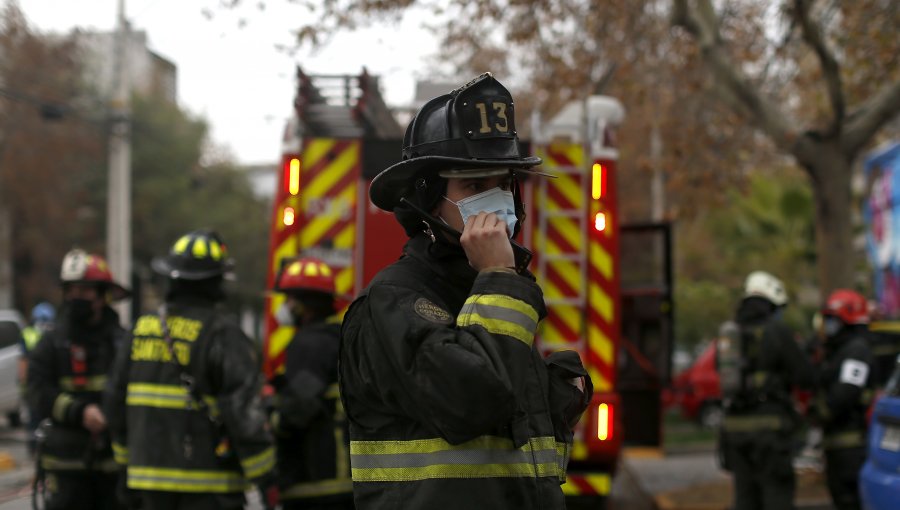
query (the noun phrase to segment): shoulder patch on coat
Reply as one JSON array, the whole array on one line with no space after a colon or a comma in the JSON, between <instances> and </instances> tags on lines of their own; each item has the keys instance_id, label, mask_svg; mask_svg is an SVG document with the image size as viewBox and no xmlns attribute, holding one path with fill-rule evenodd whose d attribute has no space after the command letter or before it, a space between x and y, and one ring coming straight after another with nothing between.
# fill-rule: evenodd
<instances>
[{"instance_id":1,"label":"shoulder patch on coat","mask_svg":"<svg viewBox=\"0 0 900 510\"><path fill-rule=\"evenodd\" d=\"M865 363L861 361L852 359L848 359L843 362L840 372L839 382L854 385L860 387L865 386L869 370L869 366Z\"/></svg>"},{"instance_id":2,"label":"shoulder patch on coat","mask_svg":"<svg viewBox=\"0 0 900 510\"><path fill-rule=\"evenodd\" d=\"M414 304L414 311L421 317L431 322L434 322L440 324L449 324L453 323L453 317L445 310L424 297L420 297Z\"/></svg>"}]
</instances>

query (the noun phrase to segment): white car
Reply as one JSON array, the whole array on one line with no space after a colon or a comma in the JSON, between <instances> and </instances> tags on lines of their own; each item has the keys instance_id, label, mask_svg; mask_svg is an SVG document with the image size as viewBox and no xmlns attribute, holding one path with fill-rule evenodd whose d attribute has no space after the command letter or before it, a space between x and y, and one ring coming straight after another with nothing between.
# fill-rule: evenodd
<instances>
[{"instance_id":1,"label":"white car","mask_svg":"<svg viewBox=\"0 0 900 510\"><path fill-rule=\"evenodd\" d=\"M22 354L21 331L25 327L25 323L19 311L4 308L0 313L0 415L6 415L11 426L17 426L21 423L20 406L21 408L20 388L18 378L18 362Z\"/></svg>"}]
</instances>

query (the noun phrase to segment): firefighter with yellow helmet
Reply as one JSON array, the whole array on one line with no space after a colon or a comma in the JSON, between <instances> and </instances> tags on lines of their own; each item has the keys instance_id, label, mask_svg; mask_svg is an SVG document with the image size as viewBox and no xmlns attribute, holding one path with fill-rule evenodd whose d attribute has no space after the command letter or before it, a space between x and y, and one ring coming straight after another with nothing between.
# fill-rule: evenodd
<instances>
[{"instance_id":1,"label":"firefighter with yellow helmet","mask_svg":"<svg viewBox=\"0 0 900 510\"><path fill-rule=\"evenodd\" d=\"M782 321L782 312L789 300L782 281L765 271L754 271L746 278L743 297L735 314L734 322L722 328L728 332L717 344L717 361L725 410L721 432L720 457L725 468L734 474L734 509L739 510L785 510L794 508L795 479L792 461L794 437L799 421L792 397L792 386L810 388L814 379L812 367L788 326Z\"/></svg>"},{"instance_id":2,"label":"firefighter with yellow helmet","mask_svg":"<svg viewBox=\"0 0 900 510\"><path fill-rule=\"evenodd\" d=\"M336 313L335 276L330 266L314 257L303 257L286 263L277 276L274 290L287 296L277 315L281 325L296 327L296 333L286 349L285 374L276 379L277 407L272 419L278 447L278 469L284 510L298 509L315 510L340 510L353 508L349 460L349 439L346 420L339 396L337 377L338 350L340 341L340 320Z\"/></svg>"},{"instance_id":3,"label":"firefighter with yellow helmet","mask_svg":"<svg viewBox=\"0 0 900 510\"><path fill-rule=\"evenodd\" d=\"M255 344L216 305L224 299L223 280L232 263L225 244L217 233L198 229L179 238L166 256L154 258L152 268L169 279L165 302L159 313L140 316L117 362L106 402L108 406L116 461L126 468L128 496L139 499L144 510L168 510L243 509L250 482L259 486L269 508L276 504L275 453L260 395L262 378Z\"/></svg>"},{"instance_id":4,"label":"firefighter with yellow helmet","mask_svg":"<svg viewBox=\"0 0 900 510\"><path fill-rule=\"evenodd\" d=\"M120 325L118 314L108 305L110 301L128 297L127 289L114 281L106 262L102 257L74 248L64 256L60 275L63 291L63 303L55 328L47 331L31 353L27 376L27 395L36 420L41 422L40 433L43 438L37 449L36 493L43 496L47 509L118 509L116 498L117 467L114 462L107 425L107 417L102 408L102 395L118 349L124 342L125 332Z\"/></svg>"},{"instance_id":5,"label":"firefighter with yellow helmet","mask_svg":"<svg viewBox=\"0 0 900 510\"><path fill-rule=\"evenodd\" d=\"M374 206L393 213L410 237L399 260L381 271L349 308L344 320L339 368L341 396L350 422L352 475L357 509L427 508L432 509L482 508L528 510L566 508L562 490L572 429L590 400L591 383L576 352L567 350L544 359L533 344L538 323L546 314L542 291L526 268L527 252L510 241L522 226L523 210L517 180L542 160L521 155L516 132L513 100L508 90L488 72L448 94L429 100L417 113L406 130L401 161L378 174L368 190Z\"/></svg>"}]
</instances>

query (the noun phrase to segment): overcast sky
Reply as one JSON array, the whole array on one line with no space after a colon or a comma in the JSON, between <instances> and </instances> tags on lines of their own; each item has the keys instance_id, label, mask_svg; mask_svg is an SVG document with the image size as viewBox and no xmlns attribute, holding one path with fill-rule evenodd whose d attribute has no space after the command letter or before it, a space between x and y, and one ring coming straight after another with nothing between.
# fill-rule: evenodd
<instances>
[{"instance_id":1,"label":"overcast sky","mask_svg":"<svg viewBox=\"0 0 900 510\"><path fill-rule=\"evenodd\" d=\"M291 113L294 90L294 69L298 62L308 74L358 74L365 64L371 74L382 76L382 89L389 105L405 105L411 103L416 79L424 76L424 60L435 51L436 43L421 26L420 17L411 17L400 24L337 35L326 48L313 53L305 49L293 57L276 49L277 45L292 46L291 30L299 25L294 21L305 12L283 0L269 0L264 11L257 10L255 0L244 0L245 6L235 11L219 8L220 0L126 0L126 15L134 29L147 31L150 49L177 64L178 71L178 98L181 106L206 118L212 126L212 142L228 147L240 163L263 163L277 161L284 122ZM31 25L39 31L67 32L76 27L91 30L111 31L115 28L117 0L18 0ZM213 11L212 20L203 15L204 9ZM247 22L240 28L240 18Z\"/></svg>"}]
</instances>

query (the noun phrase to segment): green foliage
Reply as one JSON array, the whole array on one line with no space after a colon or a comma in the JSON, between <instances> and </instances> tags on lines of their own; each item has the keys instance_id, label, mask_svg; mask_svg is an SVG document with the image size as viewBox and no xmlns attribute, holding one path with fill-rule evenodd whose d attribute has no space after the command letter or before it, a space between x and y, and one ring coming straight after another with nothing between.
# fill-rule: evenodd
<instances>
[{"instance_id":1,"label":"green foliage","mask_svg":"<svg viewBox=\"0 0 900 510\"><path fill-rule=\"evenodd\" d=\"M759 269L769 271L784 281L792 298L784 317L793 328L803 330L808 328L809 318L818 304L807 297L815 287L815 253L812 194L802 176L781 170L771 173L759 172L749 179L747 189L729 191L723 207L699 216L695 222L680 225L676 241L678 251L676 263L679 276L676 293L676 333L679 343L690 346L715 335L721 322L731 317L740 295L744 278L749 272Z\"/></svg>"},{"instance_id":2,"label":"green foliage","mask_svg":"<svg viewBox=\"0 0 900 510\"><path fill-rule=\"evenodd\" d=\"M204 120L193 118L175 105L159 99L136 97L133 104L134 125L132 162L133 170L133 246L135 267L148 268L152 257L166 253L173 242L186 231L202 228L212 228L222 235L236 264L237 281L229 286L234 298L242 305L259 304L265 281L265 262L267 255L267 211L265 203L254 196L245 176L231 163L225 161L207 165L202 164L203 148L207 140L208 126Z\"/></svg>"}]
</instances>

